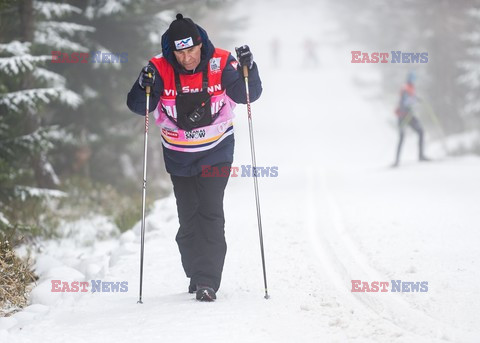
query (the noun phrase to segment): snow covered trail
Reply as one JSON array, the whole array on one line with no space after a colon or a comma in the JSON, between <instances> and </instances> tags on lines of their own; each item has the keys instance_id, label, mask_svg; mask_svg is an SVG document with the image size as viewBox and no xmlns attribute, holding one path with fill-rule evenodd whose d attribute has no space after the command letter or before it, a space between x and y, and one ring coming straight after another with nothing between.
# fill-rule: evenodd
<instances>
[{"instance_id":1,"label":"snow covered trail","mask_svg":"<svg viewBox=\"0 0 480 343\"><path fill-rule=\"evenodd\" d=\"M0 342L189 342L193 341L225 342L341 342L345 341L412 342L477 342L480 337L477 312L480 307L479 283L479 185L480 159L472 157L421 164L414 162L415 142L413 135L407 137L402 168L395 170L386 167L393 159L396 137L388 122L392 106L365 100L351 79L362 66L349 65L350 47L324 2L309 2L308 12L297 3L264 1L250 3L251 31L244 33L259 64L264 86L263 98L252 105L258 166L278 166L278 177L261 177L259 183L270 299L263 299L263 284L254 195L253 180L247 177L231 177L225 196L226 232L228 248L222 285L216 303L198 303L187 291L188 282L183 273L174 239L178 225L174 197L157 201L147 220L143 305L138 305L139 224L116 240L96 241L86 246L63 243L49 245L41 258L42 282L34 293L34 306L0 323ZM68 280L128 281L128 293L51 293L49 280L54 278ZM429 281L429 291L425 293L351 293L351 279L367 281ZM236 147L235 166L250 165L250 150L245 106L236 108ZM324 38L319 46L320 64L316 69L303 67L303 49L291 50L291 46L300 46L306 38ZM278 67L268 63L271 57L269 42L275 36L283 42ZM319 23L307 33L304 22ZM104 230L107 224L99 222L92 229ZM263 25L267 14L271 21L270 26Z\"/></svg>"}]
</instances>

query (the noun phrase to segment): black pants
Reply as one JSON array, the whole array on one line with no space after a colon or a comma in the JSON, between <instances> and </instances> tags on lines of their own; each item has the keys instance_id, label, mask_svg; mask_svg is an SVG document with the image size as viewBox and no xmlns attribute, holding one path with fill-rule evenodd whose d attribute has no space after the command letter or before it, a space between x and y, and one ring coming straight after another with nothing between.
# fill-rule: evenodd
<instances>
[{"instance_id":1,"label":"black pants","mask_svg":"<svg viewBox=\"0 0 480 343\"><path fill-rule=\"evenodd\" d=\"M224 226L225 222L223 207L224 190L227 184L229 175L224 176L206 177L200 174L192 177L184 177L171 175L176 199L177 209L180 226L176 238L180 252L183 267L192 284L198 284L210 286L217 291L220 286L222 272L227 248L225 238ZM214 166L220 168L226 166L231 167L230 162Z\"/></svg>"},{"instance_id":2,"label":"black pants","mask_svg":"<svg viewBox=\"0 0 480 343\"><path fill-rule=\"evenodd\" d=\"M395 165L398 165L400 161L400 157L405 134L404 133L406 126L410 126L418 135L418 147L419 159L424 159L424 132L420 122L417 118L410 114L406 115L406 116L399 118L398 124L399 128L399 139L397 148Z\"/></svg>"}]
</instances>

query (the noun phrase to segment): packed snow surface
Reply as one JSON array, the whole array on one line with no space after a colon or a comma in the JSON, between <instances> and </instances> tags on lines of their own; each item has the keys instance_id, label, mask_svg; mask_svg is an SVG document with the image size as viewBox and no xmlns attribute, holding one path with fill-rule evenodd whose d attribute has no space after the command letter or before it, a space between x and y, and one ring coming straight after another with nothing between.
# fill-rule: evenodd
<instances>
[{"instance_id":1,"label":"packed snow surface","mask_svg":"<svg viewBox=\"0 0 480 343\"><path fill-rule=\"evenodd\" d=\"M264 167L278 167L278 177L259 177L260 199L270 300L265 300L253 183L252 177L230 177L225 196L226 232L228 247L222 285L215 303L199 303L187 292L188 280L184 276L175 239L178 224L174 197L157 200L147 219L143 297L143 304L138 304L140 223L117 238L114 225L101 218L90 218L65 226L65 240L44 243L44 251L37 256L37 272L42 276L32 294L32 305L11 317L0 319L0 341L6 342L315 342L369 341L390 342L480 342L479 243L480 160L476 157L446 158L440 145L427 136L427 153L435 160L427 163L417 163L416 137L412 132L407 135L400 168L391 169L397 139L392 110L395 106L365 95L378 89L379 71L369 65L350 65L350 51L354 49L323 2L311 2L305 9L295 2L257 2L237 7L249 11L251 20L236 44L249 43L260 69L264 88L263 97L252 105L257 165ZM51 292L51 280L128 282L128 292L85 292ZM234 166L251 165L246 106L236 108L236 152ZM352 280L389 282L388 292L352 292ZM428 292L392 292L391 281L428 282ZM360 75L368 75L361 89L352 81ZM273 39L279 39L277 61L273 56ZM316 40L315 50L306 49L303 41ZM307 54L318 53L318 65L314 65Z\"/></svg>"}]
</instances>

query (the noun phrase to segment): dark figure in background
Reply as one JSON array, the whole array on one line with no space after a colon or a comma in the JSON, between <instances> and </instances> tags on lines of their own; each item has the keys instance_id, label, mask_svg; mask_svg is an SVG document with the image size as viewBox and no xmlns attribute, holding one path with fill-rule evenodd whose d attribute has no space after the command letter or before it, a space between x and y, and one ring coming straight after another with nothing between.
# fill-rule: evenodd
<instances>
[{"instance_id":1,"label":"dark figure in background","mask_svg":"<svg viewBox=\"0 0 480 343\"><path fill-rule=\"evenodd\" d=\"M407 83L402 87L399 105L395 112L398 118L399 139L396 154L396 158L393 167L397 167L399 165L401 152L404 139L405 131L406 126L410 126L418 135L419 139L418 144L419 161L426 161L430 160L424 156L424 130L418 118L414 116L413 112L415 103L420 99L416 95L414 84L416 80L416 75L414 72L410 72L407 77Z\"/></svg>"},{"instance_id":2,"label":"dark figure in background","mask_svg":"<svg viewBox=\"0 0 480 343\"><path fill-rule=\"evenodd\" d=\"M272 60L271 58L274 67L279 67L280 65L280 42L278 38L273 38L271 42L271 50Z\"/></svg>"},{"instance_id":3,"label":"dark figure in background","mask_svg":"<svg viewBox=\"0 0 480 343\"><path fill-rule=\"evenodd\" d=\"M257 66L247 45L237 49L239 62L227 51L214 47L205 30L189 19L178 14L162 37L162 49L163 53L151 58L148 65L144 67L128 95L127 104L131 111L145 116L146 101L145 86L151 86L150 105L156 124L160 127L166 171L171 175L180 226L176 237L184 270L190 280L189 293L196 293L196 299L202 301L213 301L220 286L227 246L225 238L223 200L234 152L233 109L236 103L246 103L245 81L242 72L242 65L249 68L248 84L251 102L261 97L262 87ZM222 170L222 176L205 177L201 171L207 170Z\"/></svg>"},{"instance_id":4,"label":"dark figure in background","mask_svg":"<svg viewBox=\"0 0 480 343\"><path fill-rule=\"evenodd\" d=\"M319 66L320 65L320 61L318 57L317 50L318 43L310 38L306 38L303 44L304 48L304 55L303 66L306 67L310 67L315 68Z\"/></svg>"}]
</instances>

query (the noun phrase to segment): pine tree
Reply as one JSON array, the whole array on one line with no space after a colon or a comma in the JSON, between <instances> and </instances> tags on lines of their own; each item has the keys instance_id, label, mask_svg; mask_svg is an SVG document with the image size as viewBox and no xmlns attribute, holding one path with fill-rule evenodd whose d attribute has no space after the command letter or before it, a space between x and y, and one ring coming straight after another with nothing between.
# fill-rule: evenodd
<instances>
[{"instance_id":1,"label":"pine tree","mask_svg":"<svg viewBox=\"0 0 480 343\"><path fill-rule=\"evenodd\" d=\"M141 174L142 161L143 121L128 110L125 104L126 96L141 67L147 63L149 58L161 51L160 38L178 11L186 10L196 14L195 20L200 22L207 12L201 8L212 1L116 0L83 1L73 0L42 1L30 0L1 0L0 5L0 168L0 203L1 209L0 222L23 222L15 210L17 204L34 196L57 193L43 189L64 188L74 179L81 184L96 183L111 185L129 195L138 188L136 173ZM128 53L128 63L52 63L52 50L63 53L82 52L89 53L91 61L93 52ZM150 166L162 166L160 137L151 136ZM160 195L158 181L159 176L150 183L152 194ZM212 7L220 11L221 5L215 3Z\"/></svg>"},{"instance_id":2,"label":"pine tree","mask_svg":"<svg viewBox=\"0 0 480 343\"><path fill-rule=\"evenodd\" d=\"M463 35L463 39L467 42L469 46L467 50L467 58L460 62L459 66L463 73L459 78L459 82L468 88L464 98L465 102L463 108L464 117L469 127L475 127L476 129L480 129L480 100L478 96L480 92L480 11L480 7L473 7L468 12L468 16L473 24L469 27L469 32Z\"/></svg>"},{"instance_id":3,"label":"pine tree","mask_svg":"<svg viewBox=\"0 0 480 343\"><path fill-rule=\"evenodd\" d=\"M21 214L14 212L17 208L14 204L35 198L58 194L53 188L57 188L60 182L49 159L49 152L53 147L58 132L56 127L43 124L53 102L61 102L72 108L76 108L83 100L78 94L66 88L65 78L45 67L51 59L50 55L39 53L43 46L71 46L77 43L68 38L78 31L87 31L92 29L73 23L49 21L41 21L39 17L50 18L71 14L80 10L70 5L28 0L16 2L8 2L0 7L0 18L11 24L8 28L2 27L2 39L9 40L0 44L0 189L1 222L5 226L11 226L9 218L21 222ZM77 49L82 47L77 44Z\"/></svg>"}]
</instances>

